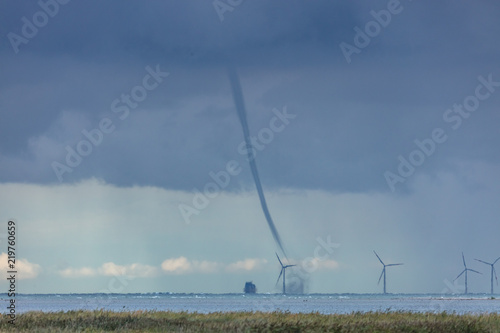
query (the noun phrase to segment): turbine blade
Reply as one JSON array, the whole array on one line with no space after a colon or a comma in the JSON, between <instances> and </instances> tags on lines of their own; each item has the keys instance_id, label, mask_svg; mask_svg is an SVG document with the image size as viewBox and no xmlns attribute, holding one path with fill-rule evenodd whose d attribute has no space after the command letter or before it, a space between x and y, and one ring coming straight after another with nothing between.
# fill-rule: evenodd
<instances>
[{"instance_id":1,"label":"turbine blade","mask_svg":"<svg viewBox=\"0 0 500 333\"><path fill-rule=\"evenodd\" d=\"M472 269L468 269L466 270L471 271L482 275L482 273Z\"/></svg>"},{"instance_id":2,"label":"turbine blade","mask_svg":"<svg viewBox=\"0 0 500 333\"><path fill-rule=\"evenodd\" d=\"M498 260L500 260L500 257L496 259L493 263L494 266Z\"/></svg>"},{"instance_id":3,"label":"turbine blade","mask_svg":"<svg viewBox=\"0 0 500 333\"><path fill-rule=\"evenodd\" d=\"M460 276L466 272L466 270L463 270L453 281L457 280Z\"/></svg>"},{"instance_id":4,"label":"turbine blade","mask_svg":"<svg viewBox=\"0 0 500 333\"><path fill-rule=\"evenodd\" d=\"M286 268L297 266L296 264L292 265L287 265L283 267Z\"/></svg>"},{"instance_id":5,"label":"turbine blade","mask_svg":"<svg viewBox=\"0 0 500 333\"><path fill-rule=\"evenodd\" d=\"M278 260L282 267L284 266L279 257L277 253L275 251L276 257L277 255Z\"/></svg>"},{"instance_id":6,"label":"turbine blade","mask_svg":"<svg viewBox=\"0 0 500 333\"><path fill-rule=\"evenodd\" d=\"M405 265L402 263L398 263L396 264L389 264L385 266L392 266Z\"/></svg>"},{"instance_id":7,"label":"turbine blade","mask_svg":"<svg viewBox=\"0 0 500 333\"><path fill-rule=\"evenodd\" d=\"M276 286L277 285L283 273L283 269L284 271L283 267L280 272L279 276L276 282Z\"/></svg>"},{"instance_id":8,"label":"turbine blade","mask_svg":"<svg viewBox=\"0 0 500 333\"><path fill-rule=\"evenodd\" d=\"M462 251L462 256L464 267L467 268L466 263L463 252Z\"/></svg>"},{"instance_id":9,"label":"turbine blade","mask_svg":"<svg viewBox=\"0 0 500 333\"><path fill-rule=\"evenodd\" d=\"M375 251L373 249L373 251L381 263L385 266L385 265L381 259Z\"/></svg>"},{"instance_id":10,"label":"turbine blade","mask_svg":"<svg viewBox=\"0 0 500 333\"><path fill-rule=\"evenodd\" d=\"M475 260L483 263L488 265L492 265L492 264L479 259L473 259Z\"/></svg>"},{"instance_id":11,"label":"turbine blade","mask_svg":"<svg viewBox=\"0 0 500 333\"><path fill-rule=\"evenodd\" d=\"M384 269L382 271L377 284L380 284L380 282L385 270L385 266Z\"/></svg>"}]
</instances>

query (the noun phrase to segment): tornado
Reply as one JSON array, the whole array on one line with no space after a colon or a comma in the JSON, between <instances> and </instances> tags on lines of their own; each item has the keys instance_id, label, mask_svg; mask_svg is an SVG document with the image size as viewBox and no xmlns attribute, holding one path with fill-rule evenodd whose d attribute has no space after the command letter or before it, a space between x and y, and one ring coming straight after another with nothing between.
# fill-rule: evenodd
<instances>
[{"instance_id":1,"label":"tornado","mask_svg":"<svg viewBox=\"0 0 500 333\"><path fill-rule=\"evenodd\" d=\"M263 212L274 239L279 248L286 257L286 253L283 246L281 239L269 211L261 183L252 147L246 113L244 100L238 74L235 67L230 66L228 69L228 74L232 91L234 102L242 128L247 150L247 155L254 182L257 190Z\"/></svg>"}]
</instances>

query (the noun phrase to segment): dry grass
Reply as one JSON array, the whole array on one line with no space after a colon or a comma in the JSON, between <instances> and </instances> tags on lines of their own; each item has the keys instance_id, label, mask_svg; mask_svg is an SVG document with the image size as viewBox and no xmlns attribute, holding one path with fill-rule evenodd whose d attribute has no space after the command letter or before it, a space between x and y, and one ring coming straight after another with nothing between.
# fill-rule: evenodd
<instances>
[{"instance_id":1,"label":"dry grass","mask_svg":"<svg viewBox=\"0 0 500 333\"><path fill-rule=\"evenodd\" d=\"M107 332L111 331L130 332L219 332L223 331L232 332L454 332L500 332L500 314L462 315L442 313L438 314L422 313L394 312L385 313L381 312L357 313L338 315L324 315L316 313L306 314L296 314L285 312L266 313L262 312L231 312L204 314L181 312L140 311L132 312L115 312L99 310L101 311L75 311L51 313L35 312L29 312L18 316L15 326L8 323L6 317L1 317L0 332Z\"/></svg>"}]
</instances>

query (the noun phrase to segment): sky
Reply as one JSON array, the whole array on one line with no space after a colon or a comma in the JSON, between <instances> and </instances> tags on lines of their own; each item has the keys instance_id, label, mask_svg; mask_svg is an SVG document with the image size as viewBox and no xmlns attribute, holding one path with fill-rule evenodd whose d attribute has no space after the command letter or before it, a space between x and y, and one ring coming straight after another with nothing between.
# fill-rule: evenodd
<instances>
[{"instance_id":1,"label":"sky","mask_svg":"<svg viewBox=\"0 0 500 333\"><path fill-rule=\"evenodd\" d=\"M278 253L285 263L298 265L286 271L291 290L300 284L304 293L374 293L383 291L378 281L382 266L372 251L376 250L384 262L405 264L387 268L387 292L412 293L462 293L464 278L453 281L463 269L462 251L469 267L484 274L469 273L469 291L489 292L489 267L473 259L493 261L500 256L499 236L500 154L500 43L500 4L495 1L464 2L419 0L348 2L292 0L83 1L69 0L14 1L0 0L0 267L7 272L7 222L12 219L16 225L16 249L19 293L176 292L241 293L246 281L254 281L259 292L280 292ZM253 150L269 209L286 252L286 257L275 242L261 208L228 75L229 66L237 70L245 105ZM8 288L4 278L0 288Z\"/></svg>"}]
</instances>

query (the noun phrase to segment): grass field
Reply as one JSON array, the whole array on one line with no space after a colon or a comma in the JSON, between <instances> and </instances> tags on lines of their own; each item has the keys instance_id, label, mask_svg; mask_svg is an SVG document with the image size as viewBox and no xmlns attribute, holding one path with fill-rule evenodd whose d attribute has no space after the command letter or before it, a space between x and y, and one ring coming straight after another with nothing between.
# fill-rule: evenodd
<instances>
[{"instance_id":1,"label":"grass field","mask_svg":"<svg viewBox=\"0 0 500 333\"><path fill-rule=\"evenodd\" d=\"M8 323L6 315L1 317L0 332L107 332L111 331L130 332L288 332L454 332L500 332L500 314L461 315L442 313L438 314L398 312L383 313L379 312L346 314L340 315L324 315L316 313L308 314L296 314L285 312L266 313L262 312L233 312L204 314L179 312L140 311L132 312L90 311L71 311L53 313L29 312L18 316L14 325Z\"/></svg>"}]
</instances>

